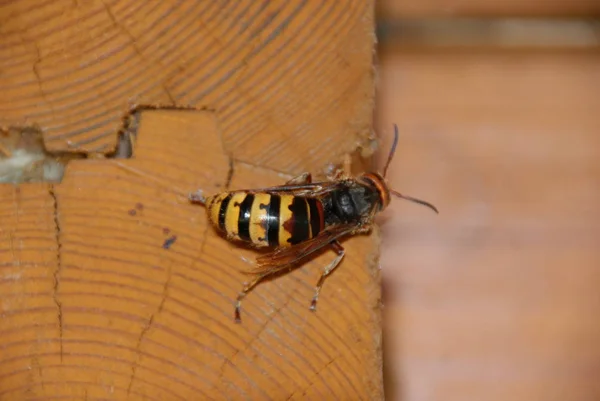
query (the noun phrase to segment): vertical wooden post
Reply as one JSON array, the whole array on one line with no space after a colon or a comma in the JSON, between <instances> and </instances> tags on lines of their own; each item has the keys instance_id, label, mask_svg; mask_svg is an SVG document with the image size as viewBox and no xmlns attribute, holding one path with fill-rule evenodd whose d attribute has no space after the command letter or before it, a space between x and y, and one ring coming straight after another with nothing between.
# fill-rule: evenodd
<instances>
[{"instance_id":1,"label":"vertical wooden post","mask_svg":"<svg viewBox=\"0 0 600 401\"><path fill-rule=\"evenodd\" d=\"M272 185L302 171L318 171L369 140L372 131L374 26L373 1L242 1L223 4L211 1L102 1L11 2L0 6L3 34L0 50L0 126L37 126L43 131L48 151L75 149L98 153L113 151L123 118L134 105L182 106L191 110L149 110L141 112L132 160L79 160L69 165L62 183L2 187L5 209L2 228L3 260L0 270L0 399L71 397L79 399L251 399L255 400L312 399L382 399L377 233L347 240L347 260L325 284L317 313L308 311L314 283L333 254L324 253L293 273L258 287L245 301L241 326L233 322L233 303L256 252L234 246L217 235L208 225L203 208L187 203L185 195L198 189L210 193L230 188Z\"/></svg>"}]
</instances>

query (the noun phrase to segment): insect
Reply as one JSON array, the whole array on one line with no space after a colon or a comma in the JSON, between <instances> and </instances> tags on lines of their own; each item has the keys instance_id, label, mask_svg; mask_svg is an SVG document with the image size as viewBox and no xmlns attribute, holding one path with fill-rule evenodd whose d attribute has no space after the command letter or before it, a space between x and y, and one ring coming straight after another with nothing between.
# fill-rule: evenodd
<instances>
[{"instance_id":1,"label":"insect","mask_svg":"<svg viewBox=\"0 0 600 401\"><path fill-rule=\"evenodd\" d=\"M301 261L327 246L336 253L336 257L324 269L316 285L309 310L315 311L319 295L325 280L339 265L346 252L339 240L343 237L369 232L372 227L375 215L385 209L393 196L426 206L438 213L436 207L425 201L400 194L389 187L385 179L387 170L395 152L398 140L398 128L394 124L394 140L383 173L369 172L353 177L342 173L329 181L313 182L311 173L304 173L280 186L229 191L206 197L200 192L190 195L189 201L205 205L208 218L215 228L231 241L240 241L257 248L274 248L270 253L257 257L253 280L244 286L235 303L235 322L241 322L241 303L245 296L265 278L289 270Z\"/></svg>"}]
</instances>

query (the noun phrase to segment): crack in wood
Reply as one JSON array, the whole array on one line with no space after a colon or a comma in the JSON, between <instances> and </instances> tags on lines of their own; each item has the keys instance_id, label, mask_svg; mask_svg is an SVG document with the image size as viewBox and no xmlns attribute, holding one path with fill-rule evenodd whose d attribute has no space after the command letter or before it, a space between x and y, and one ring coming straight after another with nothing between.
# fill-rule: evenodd
<instances>
[{"instance_id":1,"label":"crack in wood","mask_svg":"<svg viewBox=\"0 0 600 401\"><path fill-rule=\"evenodd\" d=\"M56 257L56 267L53 273L54 282L52 296L54 302L57 308L57 314L59 333L60 361L63 362L64 349L63 348L63 315L62 304L59 298L60 274L61 276L62 258L61 229L60 224L58 200L56 195L54 186L50 186L49 192L54 204L54 217L56 241L57 246Z\"/></svg>"},{"instance_id":2,"label":"crack in wood","mask_svg":"<svg viewBox=\"0 0 600 401\"><path fill-rule=\"evenodd\" d=\"M131 390L133 383L135 380L136 372L141 360L141 356L140 351L143 340L150 329L156 316L162 312L165 303L168 296L169 287L172 277L172 268L170 263L167 269L167 276L164 284L160 302L155 311L150 316L146 324L142 329L136 343L136 359L132 365L130 378L127 390L127 394L130 395Z\"/></svg>"},{"instance_id":3,"label":"crack in wood","mask_svg":"<svg viewBox=\"0 0 600 401\"><path fill-rule=\"evenodd\" d=\"M321 377L321 374L334 362L338 359L338 356L335 356L329 360L322 368L315 372L312 378L313 380L310 381L308 385L303 388L300 392L296 390L291 393L286 399L286 401L288 401L292 399L296 394L300 393L303 397L306 396L307 391L315 384L314 378Z\"/></svg>"},{"instance_id":4,"label":"crack in wood","mask_svg":"<svg viewBox=\"0 0 600 401\"><path fill-rule=\"evenodd\" d=\"M279 315L283 309L285 309L294 298L297 292L297 289L295 289L289 293L285 301L282 305L275 309L264 322L255 334L253 334L251 340L247 343L243 349L238 349L229 357L225 358L219 370L220 374L219 377L223 378L225 370L227 365L234 366L234 361L240 354L244 354L251 348L252 348L255 342L258 341L261 335L266 329L269 324L273 321L275 317Z\"/></svg>"}]
</instances>

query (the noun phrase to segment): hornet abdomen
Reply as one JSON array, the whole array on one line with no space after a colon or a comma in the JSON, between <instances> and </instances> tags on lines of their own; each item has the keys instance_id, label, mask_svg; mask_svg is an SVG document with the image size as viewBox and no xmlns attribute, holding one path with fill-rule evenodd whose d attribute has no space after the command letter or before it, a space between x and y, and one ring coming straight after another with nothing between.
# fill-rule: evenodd
<instances>
[{"instance_id":1,"label":"hornet abdomen","mask_svg":"<svg viewBox=\"0 0 600 401\"><path fill-rule=\"evenodd\" d=\"M219 231L225 234L228 238L245 242L257 247L288 247L313 238L325 228L324 208L320 200L316 198L297 196L287 194L245 191L222 192L206 199L206 210L210 221Z\"/></svg>"}]
</instances>

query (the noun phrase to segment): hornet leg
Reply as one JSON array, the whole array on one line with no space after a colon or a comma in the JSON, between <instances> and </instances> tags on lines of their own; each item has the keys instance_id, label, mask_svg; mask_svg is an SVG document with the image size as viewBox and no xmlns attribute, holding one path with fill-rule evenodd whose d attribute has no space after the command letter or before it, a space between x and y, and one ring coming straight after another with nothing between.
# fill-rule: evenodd
<instances>
[{"instance_id":1,"label":"hornet leg","mask_svg":"<svg viewBox=\"0 0 600 401\"><path fill-rule=\"evenodd\" d=\"M259 284L261 280L268 276L265 274L261 274L255 278L249 283L245 285L241 292L238 295L235 306L235 323L241 323L241 317L240 313L241 307L241 303L245 296L255 287Z\"/></svg>"},{"instance_id":2,"label":"hornet leg","mask_svg":"<svg viewBox=\"0 0 600 401\"><path fill-rule=\"evenodd\" d=\"M336 258L325 268L315 288L315 292L310 306L310 311L316 311L316 306L321 289L325 280L328 275L332 273L335 268L339 265L345 254L345 250L337 240L336 240L331 243L332 248L337 254Z\"/></svg>"}]
</instances>

